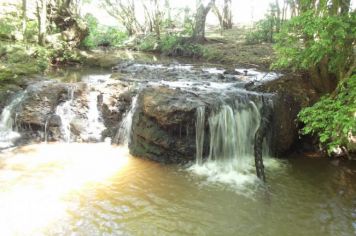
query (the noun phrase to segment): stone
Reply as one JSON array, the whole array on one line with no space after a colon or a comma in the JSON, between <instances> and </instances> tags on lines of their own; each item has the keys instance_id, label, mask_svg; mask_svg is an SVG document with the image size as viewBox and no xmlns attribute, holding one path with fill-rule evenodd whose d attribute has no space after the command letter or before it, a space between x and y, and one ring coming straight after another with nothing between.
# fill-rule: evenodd
<instances>
[{"instance_id":1,"label":"stone","mask_svg":"<svg viewBox=\"0 0 356 236\"><path fill-rule=\"evenodd\" d=\"M272 130L272 136L271 138L273 151L275 155L280 156L290 151L299 140L299 124L297 120L297 116L301 109L305 107L310 106L316 102L319 96L306 79L296 75L285 75L278 79L259 84L253 86L249 86L250 89L255 91L275 94L273 107Z\"/></svg>"},{"instance_id":2,"label":"stone","mask_svg":"<svg viewBox=\"0 0 356 236\"><path fill-rule=\"evenodd\" d=\"M204 104L201 100L192 94L182 91L161 86L143 89L138 98L136 110L133 117L132 125L131 142L129 143L130 153L133 155L165 163L183 163L191 161L195 158L195 120L196 108Z\"/></svg>"}]
</instances>

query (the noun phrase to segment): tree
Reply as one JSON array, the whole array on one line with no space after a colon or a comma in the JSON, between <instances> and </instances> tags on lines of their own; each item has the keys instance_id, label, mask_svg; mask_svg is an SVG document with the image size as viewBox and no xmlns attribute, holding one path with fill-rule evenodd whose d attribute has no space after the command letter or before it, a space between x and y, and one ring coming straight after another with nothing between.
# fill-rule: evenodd
<instances>
[{"instance_id":1,"label":"tree","mask_svg":"<svg viewBox=\"0 0 356 236\"><path fill-rule=\"evenodd\" d=\"M207 3L205 7L204 0L197 0L197 9L195 17L195 25L194 25L192 38L194 41L201 42L205 40L205 28L206 18L210 10L211 10L215 3L215 0L209 0L208 5Z\"/></svg>"},{"instance_id":2,"label":"tree","mask_svg":"<svg viewBox=\"0 0 356 236\"><path fill-rule=\"evenodd\" d=\"M22 0L22 29L23 39L25 40L26 27L27 23L27 0Z\"/></svg>"},{"instance_id":3,"label":"tree","mask_svg":"<svg viewBox=\"0 0 356 236\"><path fill-rule=\"evenodd\" d=\"M350 0L334 0L330 2L326 1L306 0L301 0L297 2L299 15L293 18L283 26L280 33L276 38L277 41L276 48L279 60L275 63L275 67L288 67L297 70L303 70L307 72L315 89L321 93L332 92L340 80L350 77L352 71L355 65L355 56L353 52L356 36L356 17L355 12L350 12Z\"/></svg>"},{"instance_id":4,"label":"tree","mask_svg":"<svg viewBox=\"0 0 356 236\"><path fill-rule=\"evenodd\" d=\"M105 9L108 13L109 14L115 18L125 27L128 34L130 36L142 31L142 28L137 20L136 13L135 1L133 0L104 0L103 5Z\"/></svg>"},{"instance_id":5,"label":"tree","mask_svg":"<svg viewBox=\"0 0 356 236\"><path fill-rule=\"evenodd\" d=\"M150 33L151 32L155 32L157 39L160 40L160 36L162 21L163 12L160 9L160 5L158 0L148 0L148 4L147 5L145 0L142 0L143 9L144 9L146 25L148 25Z\"/></svg>"},{"instance_id":6,"label":"tree","mask_svg":"<svg viewBox=\"0 0 356 236\"><path fill-rule=\"evenodd\" d=\"M232 20L232 13L231 9L232 5L231 0L224 0L222 4L221 5L221 1L220 4L216 3L213 7L213 9L212 9L214 13L218 18L221 30L231 29L233 25Z\"/></svg>"},{"instance_id":7,"label":"tree","mask_svg":"<svg viewBox=\"0 0 356 236\"><path fill-rule=\"evenodd\" d=\"M47 29L47 0L37 0L36 4L36 8L38 23L38 43L43 46L44 44L45 46L45 40Z\"/></svg>"}]
</instances>

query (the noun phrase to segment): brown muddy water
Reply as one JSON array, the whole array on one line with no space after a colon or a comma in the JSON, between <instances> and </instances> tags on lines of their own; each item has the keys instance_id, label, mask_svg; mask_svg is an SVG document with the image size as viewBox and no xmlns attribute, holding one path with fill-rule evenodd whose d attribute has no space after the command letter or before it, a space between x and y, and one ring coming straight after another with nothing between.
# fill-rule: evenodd
<instances>
[{"instance_id":1,"label":"brown muddy water","mask_svg":"<svg viewBox=\"0 0 356 236\"><path fill-rule=\"evenodd\" d=\"M335 163L325 159L296 158L287 160L265 159L267 182L264 186L256 178L253 170L222 176L194 166L163 165L129 156L127 148L102 143L96 144L73 144L56 143L52 144L37 144L8 150L0 154L0 235L277 235L334 235L356 235L356 164L351 162Z\"/></svg>"}]
</instances>

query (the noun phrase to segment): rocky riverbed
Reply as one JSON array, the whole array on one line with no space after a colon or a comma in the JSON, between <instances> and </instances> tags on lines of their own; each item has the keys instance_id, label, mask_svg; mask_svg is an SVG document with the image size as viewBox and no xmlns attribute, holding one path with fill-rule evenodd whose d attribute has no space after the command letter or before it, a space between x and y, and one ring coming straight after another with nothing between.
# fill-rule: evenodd
<instances>
[{"instance_id":1,"label":"rocky riverbed","mask_svg":"<svg viewBox=\"0 0 356 236\"><path fill-rule=\"evenodd\" d=\"M273 153L278 155L287 151L298 141L296 115L301 108L314 102L316 95L304 79L270 72L261 72L251 68L224 69L221 65L182 64L175 61L167 63L152 63L133 61L123 61L110 70L98 73L87 72L74 81L68 81L69 76L41 79L23 86L1 91L0 111L10 103L13 96L24 88L24 95L22 101L12 112L12 118L15 122L13 128L22 134L17 143L62 140L80 142L95 142L110 138L114 143L123 141L117 139L123 118L134 108L129 135L131 154L167 163L178 163L191 161L195 158L196 142L196 124L197 108L204 107L206 119L203 124L205 135L203 149L204 154L208 156L211 128L208 117L219 113L222 106L227 105L233 109L235 116L241 115L241 111L249 113L253 109L260 111L263 106L270 106L274 115L269 140ZM136 104L132 104L133 96L137 97Z\"/></svg>"}]
</instances>

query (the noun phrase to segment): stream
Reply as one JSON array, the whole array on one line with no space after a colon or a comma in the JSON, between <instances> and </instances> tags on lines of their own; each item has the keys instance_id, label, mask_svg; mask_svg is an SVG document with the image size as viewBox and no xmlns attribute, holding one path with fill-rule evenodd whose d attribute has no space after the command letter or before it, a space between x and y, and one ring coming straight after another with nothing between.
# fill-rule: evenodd
<instances>
[{"instance_id":1,"label":"stream","mask_svg":"<svg viewBox=\"0 0 356 236\"><path fill-rule=\"evenodd\" d=\"M187 64L154 64L126 62L113 69L119 71L112 76L110 71L93 69L60 71L50 76L60 83L41 82L16 95L2 111L0 129L0 235L264 235L283 236L288 235L347 236L356 234L356 166L355 162L293 156L287 159L278 159L271 157L268 138L264 143L263 152L267 183L263 183L256 177L253 155L253 135L259 126L263 107L269 106L259 94L245 90L246 85L264 80L273 80L279 76L274 73L263 73L253 69L246 73L244 68L236 69L234 73L225 73L222 68L212 66ZM188 161L173 165L165 165L130 155L128 145L137 142L137 131L131 127L139 120L136 113L146 110L139 106L140 93L146 85L150 90L159 87L163 91L172 90L192 95L194 99L201 96L204 102L197 106L191 130L179 130L180 139L194 137L191 141L195 148ZM38 106L39 98L35 103L37 107L29 109L28 94L35 93L39 96L46 95L45 105ZM220 103L211 109L209 102L216 100ZM51 95L56 93L54 105L51 105ZM26 141L18 141L22 135ZM123 89L125 93L115 94Z\"/></svg>"}]
</instances>

